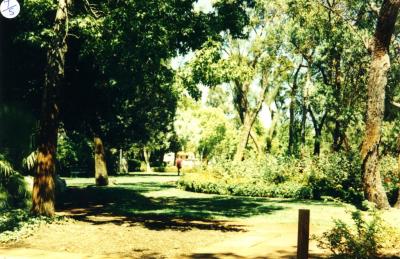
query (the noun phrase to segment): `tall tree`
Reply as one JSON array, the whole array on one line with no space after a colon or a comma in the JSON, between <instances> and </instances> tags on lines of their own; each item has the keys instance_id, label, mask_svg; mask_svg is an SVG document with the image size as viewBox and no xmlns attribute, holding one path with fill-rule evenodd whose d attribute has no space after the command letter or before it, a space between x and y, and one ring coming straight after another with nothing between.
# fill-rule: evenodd
<instances>
[{"instance_id":1,"label":"tall tree","mask_svg":"<svg viewBox=\"0 0 400 259\"><path fill-rule=\"evenodd\" d=\"M363 187L366 198L370 201L375 203L379 209L384 209L390 206L384 189L382 183L379 168L379 149L381 138L381 130L384 112L385 93L385 89L387 82L387 74L390 68L389 48L400 6L400 0L384 0L380 10L373 41L372 52L372 59L370 65L370 69L368 73L368 98L367 109L366 128L361 151L363 179Z\"/></svg>"},{"instance_id":2,"label":"tall tree","mask_svg":"<svg viewBox=\"0 0 400 259\"><path fill-rule=\"evenodd\" d=\"M32 193L32 211L34 214L52 216L54 213L54 196L55 182L54 184L57 138L59 122L59 110L57 102L58 97L57 94L64 75L65 55L67 51L66 39L68 32L68 10L69 0L59 0L57 8L56 15L54 22L52 38L47 53L47 65L45 69L45 75L43 92L42 107L38 140L37 163L36 162L33 190Z\"/></svg>"},{"instance_id":3,"label":"tall tree","mask_svg":"<svg viewBox=\"0 0 400 259\"><path fill-rule=\"evenodd\" d=\"M224 83L229 84L233 97L233 101L241 126L237 147L234 160L241 161L244 157L246 147L252 134L252 128L265 101L272 102L278 93L282 84L281 80L286 77L288 64L286 55L282 55L282 44L284 37L282 26L284 17L280 15L283 11L280 4L257 1L256 7L247 9L251 23L243 29L247 36L246 38L237 39L228 33L223 35L222 43L210 40L202 49L196 52L195 57L182 72L185 77L184 84L192 84L201 83L212 87ZM253 135L253 139L257 147L257 142Z\"/></svg>"}]
</instances>

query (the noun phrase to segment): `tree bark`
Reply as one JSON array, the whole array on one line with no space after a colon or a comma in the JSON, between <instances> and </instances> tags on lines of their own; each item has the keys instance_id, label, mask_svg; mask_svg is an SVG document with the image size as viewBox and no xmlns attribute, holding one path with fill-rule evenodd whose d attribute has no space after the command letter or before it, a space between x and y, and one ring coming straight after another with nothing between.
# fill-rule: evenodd
<instances>
[{"instance_id":1,"label":"tree bark","mask_svg":"<svg viewBox=\"0 0 400 259\"><path fill-rule=\"evenodd\" d=\"M107 186L109 183L108 178L108 174L106 165L104 148L103 143L100 137L95 136L94 139L94 146L95 166L95 177L96 185L99 186Z\"/></svg>"},{"instance_id":2,"label":"tree bark","mask_svg":"<svg viewBox=\"0 0 400 259\"><path fill-rule=\"evenodd\" d=\"M254 122L254 120L252 117L251 119L249 115L247 115L244 117L242 129L241 130L240 137L236 152L234 157L234 161L242 161L244 156L244 152L246 148L248 141L251 129Z\"/></svg>"},{"instance_id":3,"label":"tree bark","mask_svg":"<svg viewBox=\"0 0 400 259\"><path fill-rule=\"evenodd\" d=\"M323 125L324 125L327 114L327 112L325 112L320 120L319 124L315 116L313 111L312 110L311 105L308 109L309 112L311 116L315 133L314 140L314 150L313 154L317 156L321 155L320 154L321 138Z\"/></svg>"},{"instance_id":4,"label":"tree bark","mask_svg":"<svg viewBox=\"0 0 400 259\"><path fill-rule=\"evenodd\" d=\"M400 0L385 0L382 4L374 37L374 44L372 54L372 58L368 75L368 81L367 85L368 91L367 116L366 121L366 129L361 151L363 179L363 188L365 196L369 201L375 203L378 209L385 209L390 207L386 193L383 187L379 169L379 147L381 139L381 128L383 119L384 109L385 89L387 82L387 74L390 68L390 60L388 52L391 39L394 29L400 5Z\"/></svg>"},{"instance_id":5,"label":"tree bark","mask_svg":"<svg viewBox=\"0 0 400 259\"><path fill-rule=\"evenodd\" d=\"M252 140L257 152L257 155L258 157L261 153L262 152L261 147L257 140L254 132L250 131L249 135Z\"/></svg>"},{"instance_id":6,"label":"tree bark","mask_svg":"<svg viewBox=\"0 0 400 259\"><path fill-rule=\"evenodd\" d=\"M303 65L301 64L300 64L296 71L294 75L292 88L291 89L290 97L289 118L289 133L288 154L290 155L295 154L297 150L296 145L297 147L296 130L295 111L296 95L298 90L298 86L297 81L298 75Z\"/></svg>"},{"instance_id":7,"label":"tree bark","mask_svg":"<svg viewBox=\"0 0 400 259\"><path fill-rule=\"evenodd\" d=\"M397 145L398 161L398 166L397 175L400 176L400 132L397 139ZM400 210L400 186L397 187L399 188L398 193L397 200L394 206L395 208L399 208Z\"/></svg>"},{"instance_id":8,"label":"tree bark","mask_svg":"<svg viewBox=\"0 0 400 259\"><path fill-rule=\"evenodd\" d=\"M152 173L151 164L150 166L150 161L151 151L149 150L145 147L143 149L143 153L145 161L146 167L146 172L150 173L151 171Z\"/></svg>"},{"instance_id":9,"label":"tree bark","mask_svg":"<svg viewBox=\"0 0 400 259\"><path fill-rule=\"evenodd\" d=\"M254 109L250 108L247 97L249 90L249 84L242 84L239 82L234 82L235 96L235 105L239 115L242 125L239 142L237 146L236 152L234 156L234 161L242 161L244 157L244 152L246 148L249 138L252 127L255 121L258 114L261 109L266 97L268 89L267 75L263 75L262 84L263 88L260 93L257 100Z\"/></svg>"},{"instance_id":10,"label":"tree bark","mask_svg":"<svg viewBox=\"0 0 400 259\"><path fill-rule=\"evenodd\" d=\"M32 193L32 206L31 210L33 214L38 215L53 216L55 203L55 184L54 180L55 174L56 150L57 146L57 137L59 122L59 110L57 104L57 91L64 76L65 55L67 51L67 46L66 39L68 31L68 0L59 0L53 28L54 35L50 42L50 46L47 52L47 64L45 70L44 88L42 99L42 106L39 132L37 141L38 145L38 150L37 161L35 169L34 181Z\"/></svg>"}]
</instances>

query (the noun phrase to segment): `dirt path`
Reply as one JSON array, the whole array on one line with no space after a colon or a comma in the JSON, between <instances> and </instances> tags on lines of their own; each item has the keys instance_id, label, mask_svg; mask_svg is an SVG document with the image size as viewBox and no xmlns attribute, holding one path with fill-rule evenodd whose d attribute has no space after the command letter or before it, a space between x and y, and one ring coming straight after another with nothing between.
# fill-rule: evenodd
<instances>
[{"instance_id":1,"label":"dirt path","mask_svg":"<svg viewBox=\"0 0 400 259\"><path fill-rule=\"evenodd\" d=\"M20 241L0 247L0 258L148 258L295 258L295 252L297 224L297 208L306 207L322 216L313 220L311 226L311 234L318 233L327 228L326 215L344 212L344 208L340 207L322 205L317 203L301 204L283 201L241 197L229 197L185 192L174 188L175 176L134 176L113 179L116 185L106 188L87 187L85 180L73 179L67 181L69 185L74 185L67 193L62 207L58 210L57 215L67 215L70 219L62 222L43 225L37 230L35 235ZM323 252L316 248L315 243L311 241L311 253L317 255Z\"/></svg>"}]
</instances>

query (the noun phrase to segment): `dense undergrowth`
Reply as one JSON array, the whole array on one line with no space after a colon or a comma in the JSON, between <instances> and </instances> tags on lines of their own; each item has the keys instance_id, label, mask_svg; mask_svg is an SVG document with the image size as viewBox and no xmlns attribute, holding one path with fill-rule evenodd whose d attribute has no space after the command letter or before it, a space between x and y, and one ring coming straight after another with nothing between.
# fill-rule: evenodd
<instances>
[{"instance_id":1,"label":"dense undergrowth","mask_svg":"<svg viewBox=\"0 0 400 259\"><path fill-rule=\"evenodd\" d=\"M241 162L223 161L202 168L198 168L196 172L185 174L178 182L178 186L184 190L209 193L234 195L307 199L320 199L329 197L358 205L362 204L363 198L360 161L356 155L340 153L331 155L323 155L317 158L313 157L301 159L286 157L267 156L262 159L249 159ZM384 181L384 185L388 193L389 201L394 202L400 181L396 158L386 157L381 160L381 170Z\"/></svg>"}]
</instances>

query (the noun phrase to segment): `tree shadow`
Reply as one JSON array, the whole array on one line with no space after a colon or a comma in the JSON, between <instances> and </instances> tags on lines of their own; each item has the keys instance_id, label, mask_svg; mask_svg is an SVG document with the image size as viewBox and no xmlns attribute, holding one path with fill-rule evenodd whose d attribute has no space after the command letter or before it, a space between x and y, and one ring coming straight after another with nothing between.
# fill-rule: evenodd
<instances>
[{"instance_id":1,"label":"tree shadow","mask_svg":"<svg viewBox=\"0 0 400 259\"><path fill-rule=\"evenodd\" d=\"M127 226L140 225L153 230L159 230L172 229L182 231L196 229L226 231L245 231L245 226L230 223L228 218L244 218L256 215L269 214L286 207L265 204L265 200L247 197L205 196L192 198L170 196L154 197L147 197L143 194L150 191L164 190L173 187L169 184L161 183L137 183L106 187L98 187L92 186L84 188L80 187L70 187L63 196L58 211L77 220L88 222L97 225L111 223Z\"/></svg>"},{"instance_id":2,"label":"tree shadow","mask_svg":"<svg viewBox=\"0 0 400 259\"><path fill-rule=\"evenodd\" d=\"M220 259L224 258L224 259L228 258L233 259L240 259L244 258L249 259L269 259L273 258L278 259L296 259L297 257L296 250L286 251L288 250L277 250L279 251L274 251L274 254L268 254L267 250L266 252L266 256L256 256L252 257L246 256L242 256L237 254L231 253L195 253L188 255L182 257L182 258L187 259ZM310 259L316 259L327 258L322 255L313 253L310 253L309 256Z\"/></svg>"},{"instance_id":3,"label":"tree shadow","mask_svg":"<svg viewBox=\"0 0 400 259\"><path fill-rule=\"evenodd\" d=\"M343 207L344 205L344 203L332 201L317 200L313 200L295 199L280 199L275 201L278 203L282 203L283 204L288 203L286 204L296 203L300 203L304 205L326 206L335 207Z\"/></svg>"}]
</instances>

